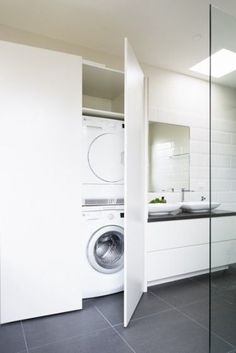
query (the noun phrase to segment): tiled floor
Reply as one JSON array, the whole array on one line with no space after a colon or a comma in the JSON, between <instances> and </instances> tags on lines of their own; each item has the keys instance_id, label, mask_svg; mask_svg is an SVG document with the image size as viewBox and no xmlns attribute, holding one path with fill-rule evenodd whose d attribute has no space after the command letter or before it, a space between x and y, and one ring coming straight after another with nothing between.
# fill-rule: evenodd
<instances>
[{"instance_id":1,"label":"tiled floor","mask_svg":"<svg viewBox=\"0 0 236 353\"><path fill-rule=\"evenodd\" d=\"M80 311L25 321L1 326L0 331L0 353L131 353L208 353L208 311L209 306L208 279L204 276L162 286L150 287L148 294L144 295L140 304L128 328L123 329L123 302L122 293L91 300L84 301L84 310ZM212 281L212 328L214 332L212 336L212 353L231 353L236 352L236 268L232 267L229 271L219 273L214 275Z\"/></svg>"}]
</instances>

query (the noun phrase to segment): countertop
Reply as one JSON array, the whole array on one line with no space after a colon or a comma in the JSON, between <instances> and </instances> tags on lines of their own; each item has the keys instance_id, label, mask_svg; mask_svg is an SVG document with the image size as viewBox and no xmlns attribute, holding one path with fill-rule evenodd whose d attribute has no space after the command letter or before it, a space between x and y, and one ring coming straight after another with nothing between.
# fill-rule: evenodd
<instances>
[{"instance_id":1,"label":"countertop","mask_svg":"<svg viewBox=\"0 0 236 353\"><path fill-rule=\"evenodd\" d=\"M152 222L170 221L177 220L197 219L202 218L210 218L230 216L236 216L236 212L232 211L216 210L215 211L209 212L204 213L200 212L193 213L181 212L177 214L157 215L152 215L154 216L149 215L148 220L149 223Z\"/></svg>"}]
</instances>

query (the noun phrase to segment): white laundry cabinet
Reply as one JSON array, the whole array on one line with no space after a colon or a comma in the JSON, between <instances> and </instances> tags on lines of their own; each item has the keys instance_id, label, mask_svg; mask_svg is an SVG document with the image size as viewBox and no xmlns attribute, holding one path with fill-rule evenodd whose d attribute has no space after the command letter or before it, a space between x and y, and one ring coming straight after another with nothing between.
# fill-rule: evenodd
<instances>
[{"instance_id":1,"label":"white laundry cabinet","mask_svg":"<svg viewBox=\"0 0 236 353\"><path fill-rule=\"evenodd\" d=\"M78 234L80 230L81 214L80 210L81 186L78 182L81 172L79 160L81 148L81 129L80 114L82 106L81 91L82 84L81 57L1 41L0 47L0 217L1 251L1 323L78 309L82 308L80 273L80 263L78 253L80 247Z\"/></svg>"},{"instance_id":2,"label":"white laundry cabinet","mask_svg":"<svg viewBox=\"0 0 236 353\"><path fill-rule=\"evenodd\" d=\"M125 235L124 324L127 325L144 290L144 261L145 257L144 238L144 228L146 216L145 170L144 166L145 154L145 134L146 128L144 76L130 44L125 40L125 72L123 77L120 72L83 63L79 56L6 42L0 41L0 225L1 247L1 323L81 309L82 305L81 284L80 275L83 270L80 265L81 199L81 149L82 113L99 115L125 119ZM107 82L115 81L110 87Z\"/></svg>"}]
</instances>

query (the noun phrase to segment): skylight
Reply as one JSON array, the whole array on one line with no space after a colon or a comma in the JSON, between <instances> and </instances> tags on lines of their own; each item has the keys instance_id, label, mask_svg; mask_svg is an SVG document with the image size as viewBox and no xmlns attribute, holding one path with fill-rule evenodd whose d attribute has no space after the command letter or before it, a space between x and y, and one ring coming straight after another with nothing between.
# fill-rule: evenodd
<instances>
[{"instance_id":1,"label":"skylight","mask_svg":"<svg viewBox=\"0 0 236 353\"><path fill-rule=\"evenodd\" d=\"M212 77L219 78L226 75L231 72L235 71L236 69L236 53L226 49L222 49L214 53L211 57L211 73ZM199 63L190 68L190 70L199 73L209 76L209 72L210 58L208 57Z\"/></svg>"}]
</instances>

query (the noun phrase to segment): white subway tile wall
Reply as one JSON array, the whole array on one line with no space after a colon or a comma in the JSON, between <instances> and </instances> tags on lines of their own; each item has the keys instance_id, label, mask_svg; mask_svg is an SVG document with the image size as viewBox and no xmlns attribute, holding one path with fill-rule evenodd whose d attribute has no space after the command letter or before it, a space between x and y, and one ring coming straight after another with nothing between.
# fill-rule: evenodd
<instances>
[{"instance_id":1,"label":"white subway tile wall","mask_svg":"<svg viewBox=\"0 0 236 353\"><path fill-rule=\"evenodd\" d=\"M155 121L190 126L190 188L196 192L185 194L186 200L200 200L202 195L209 198L209 90L208 82L167 71L153 68L146 70L149 77L150 85L149 110L149 120ZM211 134L212 142L212 199L221 203L221 209L236 210L236 90L226 87L218 85L213 85L212 90L212 130ZM166 193L165 196L169 201L180 201L180 193L173 195ZM152 193L149 198L158 194Z\"/></svg>"}]
</instances>

